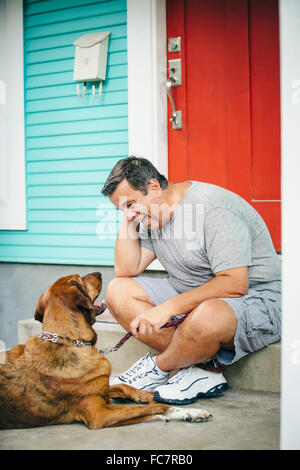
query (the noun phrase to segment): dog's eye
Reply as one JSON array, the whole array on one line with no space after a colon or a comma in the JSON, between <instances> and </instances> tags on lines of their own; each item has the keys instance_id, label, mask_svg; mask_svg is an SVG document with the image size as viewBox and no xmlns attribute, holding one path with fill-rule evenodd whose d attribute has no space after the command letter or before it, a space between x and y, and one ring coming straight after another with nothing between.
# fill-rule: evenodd
<instances>
[{"instance_id":1,"label":"dog's eye","mask_svg":"<svg viewBox=\"0 0 300 470\"><path fill-rule=\"evenodd\" d=\"M85 296L89 298L88 294L87 293L84 289L77 281L71 280L70 279L70 284L71 284L77 287L78 290Z\"/></svg>"}]
</instances>

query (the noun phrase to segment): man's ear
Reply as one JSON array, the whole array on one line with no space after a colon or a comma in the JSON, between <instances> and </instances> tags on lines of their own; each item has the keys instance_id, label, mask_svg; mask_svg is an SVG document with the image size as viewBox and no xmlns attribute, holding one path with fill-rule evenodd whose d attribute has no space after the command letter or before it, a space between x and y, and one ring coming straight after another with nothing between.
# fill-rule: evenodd
<instances>
[{"instance_id":1,"label":"man's ear","mask_svg":"<svg viewBox=\"0 0 300 470\"><path fill-rule=\"evenodd\" d=\"M154 178L152 178L149 182L147 186L147 193L149 193L149 191L153 191L157 193L157 192L161 193L162 191L160 184L158 180Z\"/></svg>"},{"instance_id":2,"label":"man's ear","mask_svg":"<svg viewBox=\"0 0 300 470\"><path fill-rule=\"evenodd\" d=\"M45 301L44 294L42 294L39 299L34 316L34 319L41 322L42 323L45 310Z\"/></svg>"}]
</instances>

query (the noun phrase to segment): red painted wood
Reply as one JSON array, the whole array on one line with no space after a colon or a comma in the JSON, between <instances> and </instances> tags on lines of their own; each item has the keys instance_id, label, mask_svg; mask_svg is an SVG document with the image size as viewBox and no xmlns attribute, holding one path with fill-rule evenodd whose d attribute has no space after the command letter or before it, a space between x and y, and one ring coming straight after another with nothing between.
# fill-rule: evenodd
<instances>
[{"instance_id":1,"label":"red painted wood","mask_svg":"<svg viewBox=\"0 0 300 470\"><path fill-rule=\"evenodd\" d=\"M278 7L277 0L251 0L250 7L250 52L251 74L251 105L252 163L253 167L252 180L252 196L254 200L273 199L280 199L280 94L278 16Z\"/></svg>"},{"instance_id":2,"label":"red painted wood","mask_svg":"<svg viewBox=\"0 0 300 470\"><path fill-rule=\"evenodd\" d=\"M251 99L251 130L252 144L251 203L264 219L268 226L276 249L281 251L281 190L280 179L281 175L280 140L280 76L279 53L279 33L278 4L277 0L251 0L249 12L250 36Z\"/></svg>"},{"instance_id":3,"label":"red painted wood","mask_svg":"<svg viewBox=\"0 0 300 470\"><path fill-rule=\"evenodd\" d=\"M244 0L226 1L225 22L225 33L226 55L225 59L226 77L226 115L224 120L224 124L227 140L224 146L226 150L227 176L227 182L226 187L240 195L249 201L251 196L251 134L250 130L251 120L250 107L251 105L249 83L249 78L250 72L248 50L249 39L248 20L248 1Z\"/></svg>"},{"instance_id":4,"label":"red painted wood","mask_svg":"<svg viewBox=\"0 0 300 470\"><path fill-rule=\"evenodd\" d=\"M168 54L168 59L181 57L183 64L183 87L172 88L176 106L183 111L183 129L179 131L168 127L169 163L169 179L174 182L192 179L218 184L241 195L257 209L267 223L276 249L280 250L280 114L278 21L278 0L167 0L167 37L180 35L182 39L182 53ZM168 112L171 117L170 106Z\"/></svg>"},{"instance_id":5,"label":"red painted wood","mask_svg":"<svg viewBox=\"0 0 300 470\"><path fill-rule=\"evenodd\" d=\"M169 175L174 182L178 182L188 179L187 162L187 113L183 111L183 126L181 130L172 131L172 122L168 121L168 152L169 156L168 167ZM181 51L185 51L185 2L181 0L173 0L171 5L167 6L168 13L167 28L167 38L181 36ZM185 71L186 65L186 57L184 52L182 53L168 53L168 60L181 58L182 62L182 86L178 87L172 87L172 93L177 109L186 109L186 75ZM172 114L172 108L168 99L168 119Z\"/></svg>"}]
</instances>

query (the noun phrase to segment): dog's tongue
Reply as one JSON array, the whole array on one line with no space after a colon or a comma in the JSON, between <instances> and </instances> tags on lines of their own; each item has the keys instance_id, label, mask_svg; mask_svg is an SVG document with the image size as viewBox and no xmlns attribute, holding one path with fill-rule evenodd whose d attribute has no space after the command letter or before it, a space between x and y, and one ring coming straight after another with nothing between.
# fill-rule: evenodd
<instances>
[{"instance_id":1,"label":"dog's tongue","mask_svg":"<svg viewBox=\"0 0 300 470\"><path fill-rule=\"evenodd\" d=\"M102 314L105 311L107 307L104 301L99 301L101 302L95 302L93 305L95 313L95 316Z\"/></svg>"}]
</instances>

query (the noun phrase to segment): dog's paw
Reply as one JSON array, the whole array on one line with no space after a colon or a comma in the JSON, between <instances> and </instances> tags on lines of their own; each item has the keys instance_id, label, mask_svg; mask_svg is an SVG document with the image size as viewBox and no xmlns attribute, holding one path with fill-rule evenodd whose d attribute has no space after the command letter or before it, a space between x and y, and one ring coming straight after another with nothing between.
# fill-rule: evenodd
<instances>
[{"instance_id":1,"label":"dog's paw","mask_svg":"<svg viewBox=\"0 0 300 470\"><path fill-rule=\"evenodd\" d=\"M193 408L187 408L171 407L168 411L164 416L166 422L173 420L179 421L196 422L202 422L207 421L213 416L205 410L201 409Z\"/></svg>"},{"instance_id":2,"label":"dog's paw","mask_svg":"<svg viewBox=\"0 0 300 470\"><path fill-rule=\"evenodd\" d=\"M145 391L139 390L137 395L137 399L135 401L138 403L150 403L154 402L154 393L152 392Z\"/></svg>"}]
</instances>

